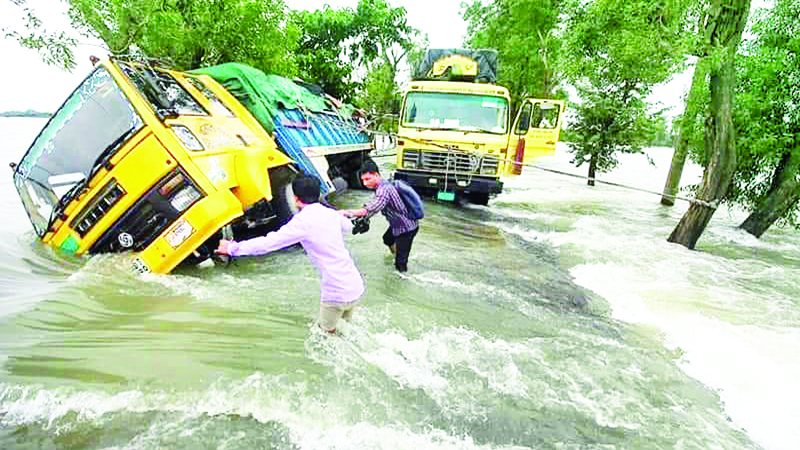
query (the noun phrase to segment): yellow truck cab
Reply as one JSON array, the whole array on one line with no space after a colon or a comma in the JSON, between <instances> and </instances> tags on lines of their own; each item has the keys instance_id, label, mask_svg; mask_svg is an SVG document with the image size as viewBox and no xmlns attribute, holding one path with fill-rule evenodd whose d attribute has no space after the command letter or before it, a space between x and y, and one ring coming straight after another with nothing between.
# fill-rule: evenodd
<instances>
[{"instance_id":1,"label":"yellow truck cab","mask_svg":"<svg viewBox=\"0 0 800 450\"><path fill-rule=\"evenodd\" d=\"M109 59L96 62L93 70L50 119L14 170L14 183L37 235L47 244L77 255L86 253L131 252L133 267L140 272L168 273L182 262L197 263L211 256L223 234L236 238L279 227L291 214L290 181L298 170L292 158L286 155L250 112L225 88L209 76L179 72L128 61Z\"/></svg>"},{"instance_id":2,"label":"yellow truck cab","mask_svg":"<svg viewBox=\"0 0 800 450\"><path fill-rule=\"evenodd\" d=\"M502 176L520 175L523 164L532 162L537 157L553 153L563 118L564 101L526 98L512 125L511 118L511 102L508 90L495 84L497 65L497 52L493 50L432 50L428 51L414 78L405 89L398 130L396 179L402 179L421 192L430 194L442 201L464 200L478 204L487 204L490 196L502 192Z\"/></svg>"}]
</instances>

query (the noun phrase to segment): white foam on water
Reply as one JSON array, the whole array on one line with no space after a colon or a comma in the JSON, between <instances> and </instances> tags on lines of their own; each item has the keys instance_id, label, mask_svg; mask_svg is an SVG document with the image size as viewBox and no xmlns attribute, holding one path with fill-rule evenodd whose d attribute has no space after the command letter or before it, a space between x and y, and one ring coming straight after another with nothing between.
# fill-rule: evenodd
<instances>
[{"instance_id":1,"label":"white foam on water","mask_svg":"<svg viewBox=\"0 0 800 450\"><path fill-rule=\"evenodd\" d=\"M431 271L427 271L410 277L424 284L432 285L445 288L459 293L461 297L468 294L492 303L505 305L522 314L528 317L538 317L540 314L530 302L516 294L502 288L484 283L472 281L468 283L460 280L454 280L449 272Z\"/></svg>"},{"instance_id":2,"label":"white foam on water","mask_svg":"<svg viewBox=\"0 0 800 450\"><path fill-rule=\"evenodd\" d=\"M645 277L639 268L614 264L588 264L574 268L572 272L578 283L598 293L611 303L613 317L627 322L654 325L666 334L666 345L685 352L679 364L687 374L718 391L725 410L737 426L742 428L757 442L771 450L787 450L796 448L800 435L796 424L800 423L800 391L797 387L800 379L800 364L796 355L800 354L800 332L795 328L771 328L736 322L737 310L743 315L757 314L760 305L740 290L730 288L730 280L719 280L719 286L694 286L691 281L693 273L701 272L700 265L686 261L684 267L674 262L668 264L674 271L654 273Z\"/></svg>"},{"instance_id":3,"label":"white foam on water","mask_svg":"<svg viewBox=\"0 0 800 450\"><path fill-rule=\"evenodd\" d=\"M289 384L285 377L255 374L245 379L236 381L227 380L207 391L194 393L158 392L147 393L135 390L114 394L98 392L78 392L67 389L48 390L29 387L23 388L0 384L0 424L5 427L39 423L57 433L68 432L67 427L80 421L92 421L97 427L113 419L114 413L147 412L171 412L170 419L153 421L147 430L134 436L129 443L113 448L134 449L155 449L160 447L165 437L188 436L201 431L202 425L187 426L190 421L202 416L235 415L252 418L264 424L279 424L287 428L290 443L301 449L367 449L406 450L410 448L425 450L520 450L524 448L510 445L477 444L469 435L458 435L430 426L411 426L398 423L379 424L360 421L349 423L341 419L347 415L340 401L322 402L308 394L304 383ZM67 424L53 425L60 417L77 412L78 416ZM241 436L234 435L226 438L233 446Z\"/></svg>"},{"instance_id":4,"label":"white foam on water","mask_svg":"<svg viewBox=\"0 0 800 450\"><path fill-rule=\"evenodd\" d=\"M539 171L508 182L509 192L497 197L503 203L535 204L535 211L502 211L505 216L538 222L540 213L562 211L565 218L574 219L568 231L542 233L519 225L503 228L527 240L545 241L582 263L570 269L576 283L599 294L609 302L614 319L653 326L665 333L665 346L679 348L684 354L678 363L684 372L718 392L726 414L755 441L769 450L795 449L800 441L800 387L800 353L799 308L795 294L800 291L799 240L795 231L773 230L758 239L737 227L747 214L721 206L699 241L697 252L665 241L688 206L683 200L668 210L657 205L658 197L600 184L595 188L585 188L585 181ZM599 179L661 192L672 152L651 149L657 167L634 161L644 155L621 155L621 166L610 174L600 174ZM563 145L555 156L541 164L574 174L581 170L570 165ZM703 170L689 163L683 177L683 185L699 181Z\"/></svg>"}]
</instances>

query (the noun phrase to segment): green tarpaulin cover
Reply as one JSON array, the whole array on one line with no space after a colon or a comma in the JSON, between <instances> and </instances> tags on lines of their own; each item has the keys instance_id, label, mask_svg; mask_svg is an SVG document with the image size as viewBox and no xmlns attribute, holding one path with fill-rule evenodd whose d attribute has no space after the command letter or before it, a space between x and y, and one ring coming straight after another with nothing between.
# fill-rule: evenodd
<instances>
[{"instance_id":1,"label":"green tarpaulin cover","mask_svg":"<svg viewBox=\"0 0 800 450\"><path fill-rule=\"evenodd\" d=\"M189 73L209 75L231 92L254 116L268 132L272 133L274 126L274 119L279 109L298 109L314 113L335 110L342 119L350 119L354 110L353 106L344 104L338 109L334 108L331 103L322 95L314 93L286 78L275 75L268 75L257 69L241 63L226 63L219 65L193 70Z\"/></svg>"}]
</instances>

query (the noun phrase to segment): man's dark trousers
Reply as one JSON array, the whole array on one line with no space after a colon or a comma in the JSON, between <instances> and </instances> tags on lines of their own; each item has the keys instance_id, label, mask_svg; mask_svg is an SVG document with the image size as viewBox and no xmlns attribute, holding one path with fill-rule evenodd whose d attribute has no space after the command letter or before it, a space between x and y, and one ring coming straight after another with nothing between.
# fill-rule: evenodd
<instances>
[{"instance_id":1,"label":"man's dark trousers","mask_svg":"<svg viewBox=\"0 0 800 450\"><path fill-rule=\"evenodd\" d=\"M383 240L384 244L390 247L396 244L395 257L395 267L400 272L406 272L408 260L413 240L419 230L419 226L415 229L397 236L393 236L391 228L387 229L383 236Z\"/></svg>"}]
</instances>

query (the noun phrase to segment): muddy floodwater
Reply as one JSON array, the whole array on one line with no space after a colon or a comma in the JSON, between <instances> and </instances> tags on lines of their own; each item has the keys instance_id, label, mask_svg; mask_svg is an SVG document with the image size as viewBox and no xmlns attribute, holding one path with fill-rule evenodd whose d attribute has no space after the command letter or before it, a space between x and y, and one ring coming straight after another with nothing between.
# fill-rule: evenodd
<instances>
[{"instance_id":1,"label":"muddy floodwater","mask_svg":"<svg viewBox=\"0 0 800 450\"><path fill-rule=\"evenodd\" d=\"M582 449L796 449L800 432L800 233L774 228L759 240L735 228L746 215L720 208L693 252L665 241L688 206L662 207L656 195L601 185L591 189L580 179L528 168L522 176L507 181L505 190L486 207L428 203L406 276L399 276L380 240L387 223L380 217L373 218L370 233L347 237L347 244L368 285L362 305L338 338L326 338L317 328L319 277L299 247L256 258L239 259L229 266L181 268L169 276L132 274L127 255L72 257L39 244L13 187L10 171L0 178L0 297L0 449L400 449ZM660 192L672 153L670 149L647 149L657 166L650 166L643 155L624 156L618 169L599 178ZM45 122L41 119L0 118L2 153L7 161L18 161ZM537 162L540 166L583 175L586 167L573 168L563 146L556 155ZM338 207L357 208L372 196L368 191L349 191L333 199ZM682 184L697 182L702 171L688 166ZM383 172L391 174L394 158L380 158Z\"/></svg>"}]
</instances>

